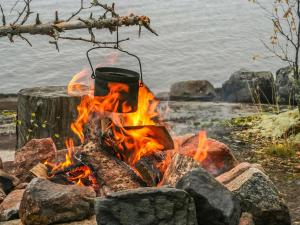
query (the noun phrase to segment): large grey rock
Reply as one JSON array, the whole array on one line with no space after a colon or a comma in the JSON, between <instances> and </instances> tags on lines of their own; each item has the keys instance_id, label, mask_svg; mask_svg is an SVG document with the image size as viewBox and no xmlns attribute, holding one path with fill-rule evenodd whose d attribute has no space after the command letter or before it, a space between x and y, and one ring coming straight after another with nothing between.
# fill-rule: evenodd
<instances>
[{"instance_id":1,"label":"large grey rock","mask_svg":"<svg viewBox=\"0 0 300 225\"><path fill-rule=\"evenodd\" d=\"M187 192L193 197L195 202L197 215L198 225L235 225L239 224L241 212L239 201L235 198L231 192L226 189L223 185L218 182L207 172L204 169L198 168L192 170L180 179L176 185L176 188L185 190Z\"/></svg>"},{"instance_id":2,"label":"large grey rock","mask_svg":"<svg viewBox=\"0 0 300 225\"><path fill-rule=\"evenodd\" d=\"M276 79L275 83L277 92L276 94L277 100L279 104L283 104L294 105L295 103L294 95L295 93L295 80L293 76L293 71L292 67L288 66L280 69L276 72Z\"/></svg>"},{"instance_id":3,"label":"large grey rock","mask_svg":"<svg viewBox=\"0 0 300 225\"><path fill-rule=\"evenodd\" d=\"M223 100L230 102L234 102L253 103L253 101L256 103L269 103L273 102L274 88L274 80L272 72L263 71L259 72L255 72L249 71L245 69L240 69L240 70L232 74L229 80L225 82L222 86L222 94Z\"/></svg>"},{"instance_id":4,"label":"large grey rock","mask_svg":"<svg viewBox=\"0 0 300 225\"><path fill-rule=\"evenodd\" d=\"M278 191L272 181L262 172L258 169L250 166L250 168L225 185L240 201L243 212L248 212L252 214L256 225L289 225L291 224L289 212L287 207L284 201L280 196Z\"/></svg>"},{"instance_id":5,"label":"large grey rock","mask_svg":"<svg viewBox=\"0 0 300 225\"><path fill-rule=\"evenodd\" d=\"M45 225L55 223L67 222L86 219L87 218L94 214L93 203L96 196L95 192L91 188L74 185L64 185L56 184L44 179L36 178L30 182L25 190L21 203L19 213L22 222L27 225L38 225L42 224Z\"/></svg>"},{"instance_id":6,"label":"large grey rock","mask_svg":"<svg viewBox=\"0 0 300 225\"><path fill-rule=\"evenodd\" d=\"M110 195L105 198L97 198L95 202L95 211L98 225L197 225L194 201L185 191L171 188L138 188L140 189L129 190L115 193Z\"/></svg>"},{"instance_id":7,"label":"large grey rock","mask_svg":"<svg viewBox=\"0 0 300 225\"><path fill-rule=\"evenodd\" d=\"M24 190L25 189L20 189L22 190L15 190L8 194L8 195L0 205L0 221L4 221L11 220L19 218L19 214L18 216L19 211L20 203L23 196Z\"/></svg>"},{"instance_id":8,"label":"large grey rock","mask_svg":"<svg viewBox=\"0 0 300 225\"><path fill-rule=\"evenodd\" d=\"M170 100L199 100L208 101L213 99L216 97L216 93L214 88L212 84L208 81L204 80L192 80L190 81L184 81L175 83L171 86L170 95Z\"/></svg>"}]
</instances>

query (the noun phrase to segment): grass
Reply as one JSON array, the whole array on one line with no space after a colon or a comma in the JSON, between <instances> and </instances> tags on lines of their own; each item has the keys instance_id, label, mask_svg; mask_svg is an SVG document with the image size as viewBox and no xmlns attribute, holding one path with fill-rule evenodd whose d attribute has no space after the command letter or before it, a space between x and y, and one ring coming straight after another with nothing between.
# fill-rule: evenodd
<instances>
[{"instance_id":1,"label":"grass","mask_svg":"<svg viewBox=\"0 0 300 225\"><path fill-rule=\"evenodd\" d=\"M297 145L294 143L288 140L285 140L281 143L272 143L264 148L263 151L268 155L276 157L285 158L293 157L296 155Z\"/></svg>"}]
</instances>

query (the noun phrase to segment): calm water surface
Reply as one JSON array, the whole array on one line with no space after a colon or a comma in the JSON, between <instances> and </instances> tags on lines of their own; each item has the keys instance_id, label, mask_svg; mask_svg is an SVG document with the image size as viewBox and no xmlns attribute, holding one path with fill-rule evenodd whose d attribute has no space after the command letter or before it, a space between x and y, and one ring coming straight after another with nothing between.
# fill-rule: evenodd
<instances>
[{"instance_id":1,"label":"calm water surface","mask_svg":"<svg viewBox=\"0 0 300 225\"><path fill-rule=\"evenodd\" d=\"M256 61L251 60L254 54L262 54L266 52L259 39L267 39L272 27L270 23L261 10L246 0L170 0L166 1L152 0L116 0L119 14L127 14L131 12L147 15L151 18L152 25L161 36L157 37L143 30L142 37L138 38L138 28L126 28L119 30L122 38L130 37L130 41L123 44L124 48L139 55L142 59L145 81L155 92L167 91L172 83L183 80L200 79L207 79L218 87L229 77L231 73L243 67L255 70L269 70L273 72L283 65L275 59ZM13 45L5 38L0 39L0 93L7 93L17 92L20 88L43 85L66 85L74 74L88 66L85 53L89 49L90 45L79 42L60 42L60 52L58 53L53 46L48 43L49 37L38 37L27 36L33 44L32 48L18 38ZM79 0L34 0L33 11L40 12L42 22L53 18L54 11L58 9L61 15L68 15L79 7ZM121 54L116 65L133 69L137 69L136 61ZM109 52L99 50L92 55L95 65L104 62ZM107 31L97 31L97 36L109 41L115 38ZM6 11L10 9L15 0L0 0ZM85 35L84 31L77 31L71 34L78 36ZM263 0L266 4L269 0Z\"/></svg>"}]
</instances>

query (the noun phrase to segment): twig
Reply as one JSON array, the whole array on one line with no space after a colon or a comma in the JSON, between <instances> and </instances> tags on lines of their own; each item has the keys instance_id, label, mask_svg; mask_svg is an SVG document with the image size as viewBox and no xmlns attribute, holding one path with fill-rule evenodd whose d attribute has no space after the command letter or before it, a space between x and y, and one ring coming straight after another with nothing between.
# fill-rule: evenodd
<instances>
[{"instance_id":1,"label":"twig","mask_svg":"<svg viewBox=\"0 0 300 225\"><path fill-rule=\"evenodd\" d=\"M111 7L110 7L106 4L102 4L97 0L93 0L91 4L93 5L91 6L99 6L103 8L103 9L107 11L103 14L106 15L107 12L111 12L112 16L112 17L116 17L120 16L115 12L115 6L113 2Z\"/></svg>"},{"instance_id":2,"label":"twig","mask_svg":"<svg viewBox=\"0 0 300 225\"><path fill-rule=\"evenodd\" d=\"M90 7L84 8L83 1L84 0L81 0L81 5L79 9L77 9L79 10L73 13L72 14L66 21L68 22L69 21L75 17L76 15L80 14L81 11L85 9L92 8Z\"/></svg>"},{"instance_id":3,"label":"twig","mask_svg":"<svg viewBox=\"0 0 300 225\"><path fill-rule=\"evenodd\" d=\"M106 42L96 41L96 40L94 41L87 39L79 37L68 37L60 36L59 39L70 40L76 41L80 41L87 42L99 45L114 45L118 42ZM122 42L130 40L131 39L127 38L125 39L119 40L119 43Z\"/></svg>"},{"instance_id":4,"label":"twig","mask_svg":"<svg viewBox=\"0 0 300 225\"><path fill-rule=\"evenodd\" d=\"M22 38L22 40L26 41L32 48L32 45L29 40L20 34L18 36Z\"/></svg>"},{"instance_id":5,"label":"twig","mask_svg":"<svg viewBox=\"0 0 300 225\"><path fill-rule=\"evenodd\" d=\"M6 20L5 16L4 11L1 4L0 3L0 8L2 15L2 21L4 27L6 24Z\"/></svg>"},{"instance_id":6,"label":"twig","mask_svg":"<svg viewBox=\"0 0 300 225\"><path fill-rule=\"evenodd\" d=\"M21 23L21 25L25 24L25 23L28 19L30 15L31 14L32 14L31 10L30 9L30 2L33 0L24 0L24 1L26 5L26 13Z\"/></svg>"}]
</instances>

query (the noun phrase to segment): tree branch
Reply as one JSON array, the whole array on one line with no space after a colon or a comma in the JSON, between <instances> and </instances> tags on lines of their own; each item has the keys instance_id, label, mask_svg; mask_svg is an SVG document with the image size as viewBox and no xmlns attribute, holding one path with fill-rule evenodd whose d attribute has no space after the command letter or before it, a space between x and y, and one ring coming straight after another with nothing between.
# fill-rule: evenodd
<instances>
[{"instance_id":1,"label":"tree branch","mask_svg":"<svg viewBox=\"0 0 300 225\"><path fill-rule=\"evenodd\" d=\"M81 19L68 21L69 22L63 21L55 24L54 22L38 24L38 25L34 24L26 25L9 25L0 27L0 37L11 35L27 34L37 35L35 34L44 35L48 35L52 36L56 31L60 32L69 30L84 29L88 28L105 29L103 28L111 29L117 26L121 27L122 26L132 26L141 24L142 25L151 32L157 35L157 34L150 26L150 19L145 16L139 16L131 15L129 16L124 16L116 18L102 19L94 20L96 19L89 19L85 20Z\"/></svg>"}]
</instances>

